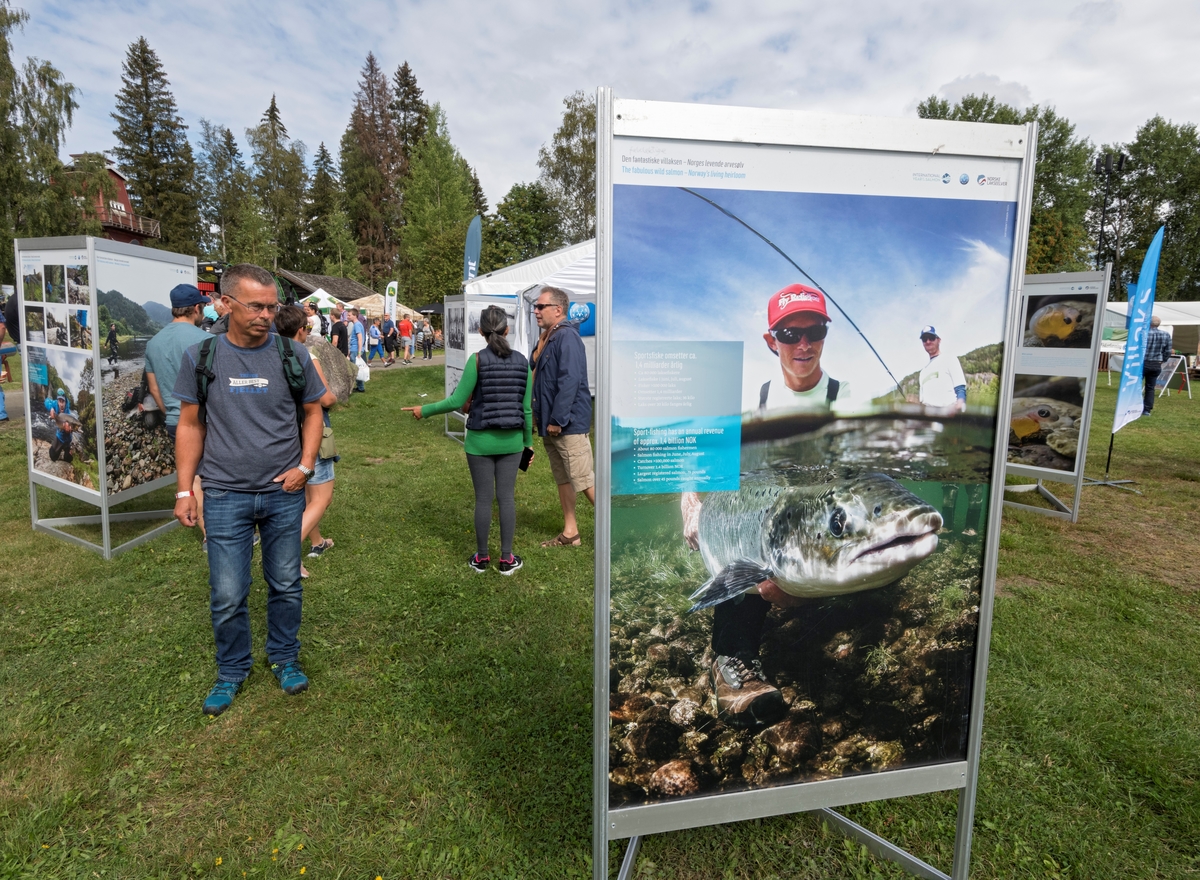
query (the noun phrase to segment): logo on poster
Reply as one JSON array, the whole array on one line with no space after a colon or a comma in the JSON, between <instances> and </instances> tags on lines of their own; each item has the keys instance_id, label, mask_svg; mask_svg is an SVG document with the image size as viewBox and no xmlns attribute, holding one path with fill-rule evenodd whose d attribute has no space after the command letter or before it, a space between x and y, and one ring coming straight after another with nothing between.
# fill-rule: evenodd
<instances>
[{"instance_id":1,"label":"logo on poster","mask_svg":"<svg viewBox=\"0 0 1200 880\"><path fill-rule=\"evenodd\" d=\"M949 184L951 180L951 175L948 173L944 173L942 176L942 180L943 184Z\"/></svg>"},{"instance_id":2,"label":"logo on poster","mask_svg":"<svg viewBox=\"0 0 1200 880\"><path fill-rule=\"evenodd\" d=\"M778 308L782 310L794 302L803 302L820 301L820 296L815 293L807 291L801 291L794 293L790 292L782 294L779 298L778 303Z\"/></svg>"},{"instance_id":3,"label":"logo on poster","mask_svg":"<svg viewBox=\"0 0 1200 880\"><path fill-rule=\"evenodd\" d=\"M981 186L985 185L987 179L986 175L980 174L977 179L977 183Z\"/></svg>"},{"instance_id":4,"label":"logo on poster","mask_svg":"<svg viewBox=\"0 0 1200 880\"><path fill-rule=\"evenodd\" d=\"M969 175L965 173L960 175L959 180L960 184L965 185L969 182Z\"/></svg>"}]
</instances>

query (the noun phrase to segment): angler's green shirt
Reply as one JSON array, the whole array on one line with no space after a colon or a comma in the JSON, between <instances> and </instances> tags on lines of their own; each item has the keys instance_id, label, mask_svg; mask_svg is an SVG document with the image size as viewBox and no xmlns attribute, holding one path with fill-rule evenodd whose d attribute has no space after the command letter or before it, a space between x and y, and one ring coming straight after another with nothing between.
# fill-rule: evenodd
<instances>
[{"instance_id":1,"label":"angler's green shirt","mask_svg":"<svg viewBox=\"0 0 1200 880\"><path fill-rule=\"evenodd\" d=\"M525 428L467 430L464 444L466 453L473 455L504 455L521 452L525 447L532 447L532 374L527 372L527 383L523 401ZM421 411L422 417L431 416L460 410L473 393L478 377L476 354L471 354L467 360L463 374L453 394L444 400L431 404L423 405Z\"/></svg>"}]
</instances>

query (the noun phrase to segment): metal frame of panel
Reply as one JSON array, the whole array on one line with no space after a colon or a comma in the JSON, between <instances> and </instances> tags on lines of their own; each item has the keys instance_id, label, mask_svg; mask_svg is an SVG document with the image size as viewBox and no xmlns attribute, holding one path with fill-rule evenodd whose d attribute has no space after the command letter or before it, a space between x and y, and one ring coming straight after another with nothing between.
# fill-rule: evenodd
<instances>
[{"instance_id":1,"label":"metal frame of panel","mask_svg":"<svg viewBox=\"0 0 1200 880\"><path fill-rule=\"evenodd\" d=\"M969 124L925 120L839 117L804 112L664 103L618 99L604 86L597 92L597 381L601 392L596 399L596 524L593 712L593 878L608 878L608 845L611 840L631 838L619 876L630 878L642 836L679 829L812 810L881 857L894 861L918 876L964 880L968 875L977 783L1003 491L1006 444L997 442L993 456L989 524L985 548L966 760L935 765L613 810L608 807L609 594L611 523L611 378L613 190L612 163L614 137L638 137L990 157L1022 160L1004 339L1012 339L1019 315L1028 234L1037 139L1036 122L1022 127ZM959 790L953 869L948 876L828 808L835 806L944 790ZM1010 383L1001 385L1000 412L1011 406Z\"/></svg>"}]
</instances>

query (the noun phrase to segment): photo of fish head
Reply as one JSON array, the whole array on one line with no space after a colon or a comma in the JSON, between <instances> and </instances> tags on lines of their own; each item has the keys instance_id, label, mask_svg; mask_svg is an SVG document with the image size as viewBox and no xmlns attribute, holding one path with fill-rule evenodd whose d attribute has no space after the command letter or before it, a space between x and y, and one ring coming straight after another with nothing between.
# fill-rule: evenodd
<instances>
[{"instance_id":1,"label":"photo of fish head","mask_svg":"<svg viewBox=\"0 0 1200 880\"><path fill-rule=\"evenodd\" d=\"M1049 295L1028 297L1024 325L1023 346L1031 347L1091 348L1094 328L1097 298L1095 294L1060 293Z\"/></svg>"},{"instance_id":2,"label":"photo of fish head","mask_svg":"<svg viewBox=\"0 0 1200 880\"><path fill-rule=\"evenodd\" d=\"M45 280L45 301L49 303L66 303L66 282L65 267L61 265L45 265L43 269Z\"/></svg>"},{"instance_id":3,"label":"photo of fish head","mask_svg":"<svg viewBox=\"0 0 1200 880\"><path fill-rule=\"evenodd\" d=\"M29 416L33 447L34 469L90 490L99 491L94 361L89 353L30 345L29 350Z\"/></svg>"},{"instance_id":4,"label":"photo of fish head","mask_svg":"<svg viewBox=\"0 0 1200 880\"><path fill-rule=\"evenodd\" d=\"M480 329L481 313L491 304L472 302L467 309L467 324L466 333L473 335L477 335ZM495 303L503 308L508 318L510 333L515 329L516 315L516 304Z\"/></svg>"},{"instance_id":5,"label":"photo of fish head","mask_svg":"<svg viewBox=\"0 0 1200 880\"><path fill-rule=\"evenodd\" d=\"M80 265L66 265L67 300L70 305L85 306L90 305L89 267L85 264Z\"/></svg>"},{"instance_id":6,"label":"photo of fish head","mask_svg":"<svg viewBox=\"0 0 1200 880\"><path fill-rule=\"evenodd\" d=\"M1009 421L1007 460L1012 463L1072 473L1076 470L1080 423L1086 398L1087 378L1042 376L1017 374L1014 379L1014 388Z\"/></svg>"},{"instance_id":7,"label":"photo of fish head","mask_svg":"<svg viewBox=\"0 0 1200 880\"><path fill-rule=\"evenodd\" d=\"M26 265L23 270L22 279L22 294L26 302L43 302L45 298L42 272L39 267Z\"/></svg>"},{"instance_id":8,"label":"photo of fish head","mask_svg":"<svg viewBox=\"0 0 1200 880\"><path fill-rule=\"evenodd\" d=\"M911 768L965 758L998 423L995 404L1014 241L1013 212L1009 203L792 192L726 191L614 186L612 347L613 395L609 707L609 800L613 808ZM965 407L908 398L931 393L929 374L938 370L950 404L965 385ZM932 352L922 339L932 325L940 343ZM722 437L708 458L705 437ZM909 290L924 291L916 308Z\"/></svg>"}]
</instances>

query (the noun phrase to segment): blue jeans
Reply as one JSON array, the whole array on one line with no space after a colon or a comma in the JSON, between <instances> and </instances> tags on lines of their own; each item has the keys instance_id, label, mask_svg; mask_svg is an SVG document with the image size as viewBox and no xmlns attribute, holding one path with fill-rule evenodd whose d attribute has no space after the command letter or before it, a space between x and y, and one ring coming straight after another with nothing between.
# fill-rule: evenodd
<instances>
[{"instance_id":1,"label":"blue jeans","mask_svg":"<svg viewBox=\"0 0 1200 880\"><path fill-rule=\"evenodd\" d=\"M248 609L254 529L257 524L261 538L263 574L268 586L266 654L271 664L297 659L300 646L298 638L302 612L301 549L301 528L305 502L305 492L291 493L280 490L257 493L204 488L204 511L210 572L210 605L218 668L218 681L241 682L247 677L252 665L250 614Z\"/></svg>"}]
</instances>

